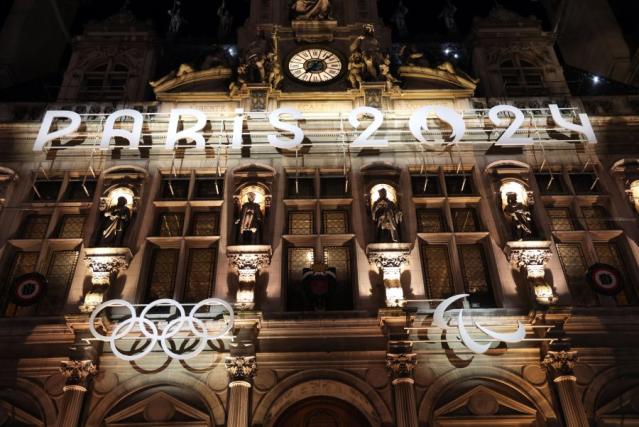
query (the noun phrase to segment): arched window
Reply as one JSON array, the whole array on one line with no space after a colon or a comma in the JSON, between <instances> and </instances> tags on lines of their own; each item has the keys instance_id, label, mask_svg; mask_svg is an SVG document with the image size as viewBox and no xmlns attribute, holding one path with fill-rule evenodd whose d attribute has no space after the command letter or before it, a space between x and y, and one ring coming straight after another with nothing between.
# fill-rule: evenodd
<instances>
[{"instance_id":1,"label":"arched window","mask_svg":"<svg viewBox=\"0 0 639 427\"><path fill-rule=\"evenodd\" d=\"M127 80L129 75L129 70L125 65L109 62L95 67L88 71L84 72L80 89L78 99L85 101L121 101L125 97Z\"/></svg>"},{"instance_id":2,"label":"arched window","mask_svg":"<svg viewBox=\"0 0 639 427\"><path fill-rule=\"evenodd\" d=\"M515 57L501 63L499 67L499 72L502 78L505 92L509 96L542 95L545 91L545 84L543 76L543 72L541 68L527 61Z\"/></svg>"}]
</instances>

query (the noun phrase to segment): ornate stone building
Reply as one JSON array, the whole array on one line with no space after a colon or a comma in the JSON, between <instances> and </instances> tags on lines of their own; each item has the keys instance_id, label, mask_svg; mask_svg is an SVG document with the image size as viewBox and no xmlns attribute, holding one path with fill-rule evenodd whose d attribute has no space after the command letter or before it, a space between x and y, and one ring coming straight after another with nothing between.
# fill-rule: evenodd
<instances>
[{"instance_id":1,"label":"ornate stone building","mask_svg":"<svg viewBox=\"0 0 639 427\"><path fill-rule=\"evenodd\" d=\"M618 426L639 424L639 318L637 314L639 173L634 127L639 123L639 97L572 97L551 37L536 20L496 7L488 17L476 19L469 44L474 69L463 71L450 62L436 61L415 46L393 46L391 29L379 18L376 2L361 0L251 0L250 16L239 33L237 50L216 48L165 73L158 71L159 40L150 26L138 22L125 10L105 22L91 24L75 42L58 103L6 103L0 105L0 311L0 426L469 426ZM401 9L392 21L401 28Z\"/></svg>"}]
</instances>

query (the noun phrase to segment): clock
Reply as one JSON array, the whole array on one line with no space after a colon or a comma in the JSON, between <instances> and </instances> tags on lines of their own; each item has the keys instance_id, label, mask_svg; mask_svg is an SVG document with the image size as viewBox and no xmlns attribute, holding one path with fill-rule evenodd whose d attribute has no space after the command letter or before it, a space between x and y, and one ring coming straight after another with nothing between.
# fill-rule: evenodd
<instances>
[{"instance_id":1,"label":"clock","mask_svg":"<svg viewBox=\"0 0 639 427\"><path fill-rule=\"evenodd\" d=\"M323 48L308 48L296 52L289 58L287 66L287 70L291 77L305 84L325 84L333 81L342 75L345 69L344 64L340 56L336 53L330 50Z\"/></svg>"}]
</instances>

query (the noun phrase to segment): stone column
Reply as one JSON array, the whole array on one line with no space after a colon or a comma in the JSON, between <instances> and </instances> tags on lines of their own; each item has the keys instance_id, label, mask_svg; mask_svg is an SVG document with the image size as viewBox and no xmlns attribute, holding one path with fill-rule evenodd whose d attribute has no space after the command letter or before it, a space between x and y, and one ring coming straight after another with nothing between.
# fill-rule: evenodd
<instances>
[{"instance_id":1,"label":"stone column","mask_svg":"<svg viewBox=\"0 0 639 427\"><path fill-rule=\"evenodd\" d=\"M270 246L264 245L250 245L248 246L231 246L227 247L227 256L231 265L234 267L238 274L239 282L239 286L236 297L235 308L239 310L252 310L255 306L255 289L257 277L259 270L266 268L270 265L271 255L271 250Z\"/></svg>"},{"instance_id":2,"label":"stone column","mask_svg":"<svg viewBox=\"0 0 639 427\"><path fill-rule=\"evenodd\" d=\"M385 291L385 301L386 307L401 307L404 303L404 295L400 280L402 270L408 263L408 259L410 251L410 244L398 243L376 243L367 246L367 254L370 263L376 265L381 272Z\"/></svg>"},{"instance_id":3,"label":"stone column","mask_svg":"<svg viewBox=\"0 0 639 427\"><path fill-rule=\"evenodd\" d=\"M226 427L248 427L250 418L250 390L252 386L251 381L255 374L256 368L255 356L239 356L227 358L225 363L229 376L229 396L227 422Z\"/></svg>"},{"instance_id":4,"label":"stone column","mask_svg":"<svg viewBox=\"0 0 639 427\"><path fill-rule=\"evenodd\" d=\"M86 254L85 261L91 273L92 288L85 296L82 304L79 308L82 313L91 313L96 307L102 303L113 278L116 277L119 272L128 268L132 255L130 250L126 248L92 248L86 250Z\"/></svg>"},{"instance_id":5,"label":"stone column","mask_svg":"<svg viewBox=\"0 0 639 427\"><path fill-rule=\"evenodd\" d=\"M515 241L506 243L506 254L510 263L518 269L526 272L528 282L532 289L536 302L541 305L547 306L556 302L557 298L551 285L545 282L545 267L552 255L550 248L552 242L546 241Z\"/></svg>"},{"instance_id":6,"label":"stone column","mask_svg":"<svg viewBox=\"0 0 639 427\"><path fill-rule=\"evenodd\" d=\"M563 351L548 351L542 363L548 369L551 376L556 387L563 413L564 422L567 427L588 427L589 425L585 409L581 400L577 393L576 384L576 378L573 371L574 365L577 360L577 352L561 350Z\"/></svg>"},{"instance_id":7,"label":"stone column","mask_svg":"<svg viewBox=\"0 0 639 427\"><path fill-rule=\"evenodd\" d=\"M57 423L58 427L74 427L78 426L79 420L88 383L97 372L97 369L91 360L70 360L62 362L61 371L66 378L66 384L63 389L63 396Z\"/></svg>"},{"instance_id":8,"label":"stone column","mask_svg":"<svg viewBox=\"0 0 639 427\"><path fill-rule=\"evenodd\" d=\"M411 376L416 365L416 354L412 353L396 354L388 352L386 360L387 367L391 370L394 378L392 382L394 393L396 424L397 427L418 427L418 421L416 401L414 390L414 381Z\"/></svg>"}]
</instances>

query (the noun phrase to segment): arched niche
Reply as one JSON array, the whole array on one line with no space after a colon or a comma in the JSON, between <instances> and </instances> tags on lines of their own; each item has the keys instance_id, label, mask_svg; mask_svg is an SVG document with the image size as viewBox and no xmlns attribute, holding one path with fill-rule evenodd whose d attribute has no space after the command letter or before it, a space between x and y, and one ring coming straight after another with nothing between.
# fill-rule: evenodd
<instances>
[{"instance_id":1,"label":"arched niche","mask_svg":"<svg viewBox=\"0 0 639 427\"><path fill-rule=\"evenodd\" d=\"M385 193L387 199L394 203L397 209L401 210L402 204L402 196L400 179L401 177L401 169L387 163L378 162L363 167L360 172L363 180L363 186L366 209L371 225L370 230L375 231L375 227L373 223L374 214L373 210L378 199ZM399 239L406 235L404 228L403 223L398 223ZM376 241L371 233L370 242Z\"/></svg>"},{"instance_id":2,"label":"arched niche","mask_svg":"<svg viewBox=\"0 0 639 427\"><path fill-rule=\"evenodd\" d=\"M10 382L6 381L0 382L0 425L4 425L4 423L11 419L10 416L23 425L28 425L45 427L46 426L55 425L57 415L54 403L44 390L32 382L22 379L18 379Z\"/></svg>"},{"instance_id":3,"label":"arched niche","mask_svg":"<svg viewBox=\"0 0 639 427\"><path fill-rule=\"evenodd\" d=\"M233 243L239 243L240 239L240 223L242 212L242 207L252 198L254 203L259 205L263 220L260 239L261 243L265 243L268 239L270 227L270 216L269 214L272 202L273 189L273 185L276 173L274 169L269 166L254 164L239 167L232 171L231 175L233 192L233 221L231 221L231 234Z\"/></svg>"},{"instance_id":4,"label":"arched niche","mask_svg":"<svg viewBox=\"0 0 639 427\"><path fill-rule=\"evenodd\" d=\"M635 425L639 423L639 367L635 365L623 365L604 370L594 377L584 392L583 402L588 416L594 421L595 425L630 425Z\"/></svg>"}]
</instances>

